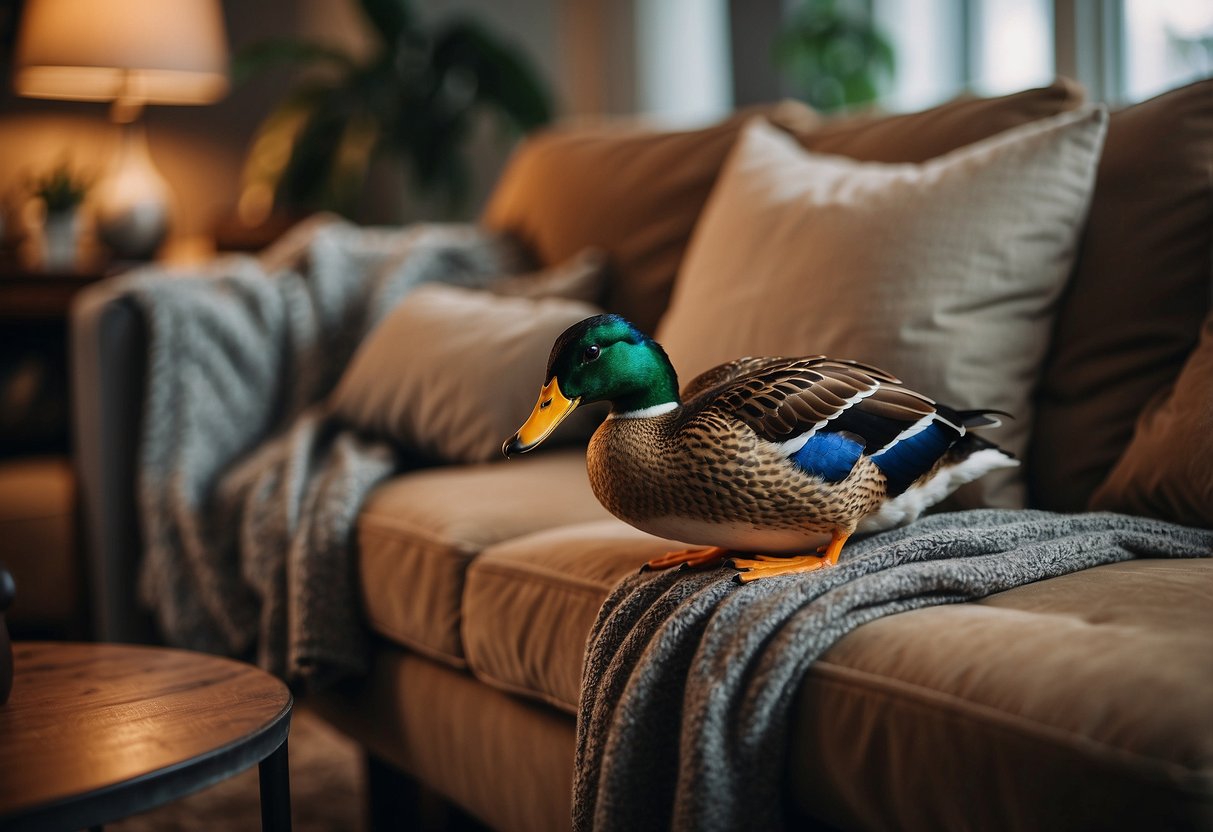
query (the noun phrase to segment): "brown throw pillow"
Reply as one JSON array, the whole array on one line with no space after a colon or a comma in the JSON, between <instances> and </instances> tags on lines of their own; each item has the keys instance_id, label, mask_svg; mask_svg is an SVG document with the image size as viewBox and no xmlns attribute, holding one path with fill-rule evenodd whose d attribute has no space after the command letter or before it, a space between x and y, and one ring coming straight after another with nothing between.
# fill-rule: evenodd
<instances>
[{"instance_id":1,"label":"brown throw pillow","mask_svg":"<svg viewBox=\"0 0 1213 832\"><path fill-rule=\"evenodd\" d=\"M1213 272L1213 78L1165 94L1111 115L1088 224L1068 290L1063 298L1038 400L1030 467L1033 503L1045 509L1082 511L1131 438L1141 406L1173 382L1198 339L1201 323L1209 311Z\"/></svg>"},{"instance_id":2,"label":"brown throw pillow","mask_svg":"<svg viewBox=\"0 0 1213 832\"><path fill-rule=\"evenodd\" d=\"M1131 441L1109 476L1092 498L1091 508L1147 515L1190 525L1213 528L1213 313L1205 319L1200 343L1190 357L1172 388L1156 397L1143 411Z\"/></svg>"},{"instance_id":3,"label":"brown throw pillow","mask_svg":"<svg viewBox=\"0 0 1213 832\"><path fill-rule=\"evenodd\" d=\"M612 272L605 308L623 315L647 331L652 331L666 306L673 281L696 220L741 126L752 114L763 113L775 121L802 130L817 120L803 105L787 102L779 105L753 108L709 128L691 131L663 132L634 126L564 127L550 130L528 139L515 151L486 207L482 222L491 229L518 237L544 265L561 261L592 245L605 251Z\"/></svg>"}]
</instances>

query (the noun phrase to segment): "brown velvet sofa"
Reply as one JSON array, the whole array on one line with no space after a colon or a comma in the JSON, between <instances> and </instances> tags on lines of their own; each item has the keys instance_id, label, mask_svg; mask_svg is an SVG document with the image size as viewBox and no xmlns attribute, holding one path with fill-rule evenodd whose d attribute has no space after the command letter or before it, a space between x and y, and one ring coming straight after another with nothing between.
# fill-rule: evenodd
<instances>
[{"instance_id":1,"label":"brown velvet sofa","mask_svg":"<svg viewBox=\"0 0 1213 832\"><path fill-rule=\"evenodd\" d=\"M1213 559L1122 562L1032 584L970 603L929 608L872 621L843 638L805 675L797 698L785 787L790 815L809 826L874 829L1213 829ZM369 676L319 693L310 701L329 721L363 745L375 761L379 805L391 805L389 770L404 773L495 829L539 830L568 828L582 655L599 607L616 582L671 546L607 516L588 488L583 451L573 446L514 461L432 467L393 478L375 490L358 515L356 545L365 616L376 642ZM1205 82L1112 115L1076 262L1058 303L1044 363L1031 388L1035 413L1025 464L1033 506L1064 511L1103 508L1153 514L1193 525L1213 524L1213 505L1200 503L1208 478L1210 437L1182 433L1194 422L1175 416L1188 373L1204 372L1213 335L1198 344L1213 287L1213 82ZM591 244L606 250L614 269L606 306L653 330L665 309L697 218L740 126L736 119L695 133L571 130L533 139L516 154L484 217L488 226L520 236L543 262L558 262ZM156 637L134 598L139 538L133 514L133 438L138 432L142 322L133 305L99 288L76 308L74 338L79 462L99 637L120 640ZM1062 83L1000 99L958 101L921 114L820 123L811 114L779 115L804 147L870 161L919 163L1020 124L1075 108L1082 91ZM1154 449L1149 474L1120 478L1139 441Z\"/></svg>"}]
</instances>

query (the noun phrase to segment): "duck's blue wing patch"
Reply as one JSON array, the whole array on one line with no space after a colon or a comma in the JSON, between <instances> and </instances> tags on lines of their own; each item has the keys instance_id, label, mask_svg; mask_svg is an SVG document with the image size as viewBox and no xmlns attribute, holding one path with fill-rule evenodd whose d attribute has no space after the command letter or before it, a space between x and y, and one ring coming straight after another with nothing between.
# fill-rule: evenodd
<instances>
[{"instance_id":1,"label":"duck's blue wing patch","mask_svg":"<svg viewBox=\"0 0 1213 832\"><path fill-rule=\"evenodd\" d=\"M895 496L903 492L917 479L931 469L937 460L943 456L960 435L957 431L937 421L911 436L898 440L888 447L872 456L871 460L886 475L888 496Z\"/></svg>"},{"instance_id":2,"label":"duck's blue wing patch","mask_svg":"<svg viewBox=\"0 0 1213 832\"><path fill-rule=\"evenodd\" d=\"M815 433L791 458L795 464L807 473L833 483L840 482L848 476L864 450L864 443L860 438L844 432L823 432Z\"/></svg>"}]
</instances>

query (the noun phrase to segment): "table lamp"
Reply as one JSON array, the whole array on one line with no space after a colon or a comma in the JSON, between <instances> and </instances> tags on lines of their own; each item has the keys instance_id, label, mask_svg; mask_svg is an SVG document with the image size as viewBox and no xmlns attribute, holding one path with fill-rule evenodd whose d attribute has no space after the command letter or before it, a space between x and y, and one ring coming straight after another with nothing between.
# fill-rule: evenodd
<instances>
[{"instance_id":1,"label":"table lamp","mask_svg":"<svg viewBox=\"0 0 1213 832\"><path fill-rule=\"evenodd\" d=\"M30 0L26 5L16 49L14 88L19 95L43 98L112 102L111 119L122 127L122 146L110 169L96 188L97 231L103 242L120 258L144 259L152 256L168 232L171 192L151 160L140 116L144 104L206 104L221 98L227 90L227 57L222 14L218 0Z\"/></svg>"}]
</instances>

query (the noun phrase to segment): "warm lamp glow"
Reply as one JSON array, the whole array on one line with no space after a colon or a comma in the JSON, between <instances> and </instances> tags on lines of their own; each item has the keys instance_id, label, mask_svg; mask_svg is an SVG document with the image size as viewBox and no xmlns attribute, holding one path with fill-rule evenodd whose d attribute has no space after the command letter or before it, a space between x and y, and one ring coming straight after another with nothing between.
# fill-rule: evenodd
<instances>
[{"instance_id":1,"label":"warm lamp glow","mask_svg":"<svg viewBox=\"0 0 1213 832\"><path fill-rule=\"evenodd\" d=\"M24 13L17 52L14 86L19 94L32 97L162 104L205 104L221 98L227 90L227 58L223 22L219 4L214 0L30 0Z\"/></svg>"},{"instance_id":2,"label":"warm lamp glow","mask_svg":"<svg viewBox=\"0 0 1213 832\"><path fill-rule=\"evenodd\" d=\"M96 190L97 233L118 257L137 259L151 258L166 237L170 216L171 190L155 168L138 118L144 104L206 104L221 98L227 90L227 54L220 0L30 0L23 17L16 54L14 87L19 94L32 97L114 102L111 119L124 125L122 148L109 172Z\"/></svg>"}]
</instances>

